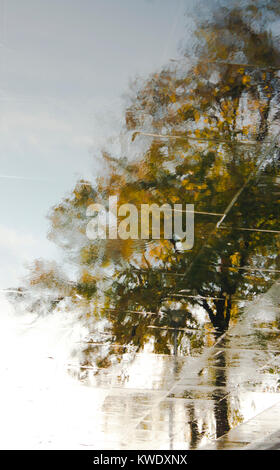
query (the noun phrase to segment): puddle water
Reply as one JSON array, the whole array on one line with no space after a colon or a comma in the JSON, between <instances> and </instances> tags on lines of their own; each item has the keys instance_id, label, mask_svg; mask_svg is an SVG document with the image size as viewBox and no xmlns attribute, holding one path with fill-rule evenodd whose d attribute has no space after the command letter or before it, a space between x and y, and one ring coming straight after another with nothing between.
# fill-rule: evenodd
<instances>
[{"instance_id":1,"label":"puddle water","mask_svg":"<svg viewBox=\"0 0 280 470\"><path fill-rule=\"evenodd\" d=\"M208 325L204 326L204 336L211 335L203 347L194 348L187 355L178 349L177 356L151 353L149 344L137 352L112 344L106 346L101 342L95 341L90 353L92 358L102 358L85 364L83 353L88 346L88 330L67 309L41 317L31 314L16 314L7 300L3 298L1 302L1 319L3 326L1 334L1 360L2 393L1 408L2 424L1 447L6 448L57 448L130 449L193 449L207 447L217 439L280 401L280 385L279 381L280 355L277 326L279 321L278 310L274 309L274 317L266 322L263 314L258 322L258 306L233 322L226 334L213 341L213 332ZM225 440L224 448L231 447ZM25 433L26 424L31 432ZM243 446L248 442L243 438Z\"/></svg>"},{"instance_id":2,"label":"puddle water","mask_svg":"<svg viewBox=\"0 0 280 470\"><path fill-rule=\"evenodd\" d=\"M255 6L255 2L218 6L198 10L192 21L191 34L180 41L179 58L168 62L144 78L132 80L125 94L118 136L108 138L102 148L93 147L92 172L82 172L74 187L48 211L48 237L61 251L56 261L37 259L30 264L22 284L0 300L1 440L2 448L194 449L212 446L243 446L258 437L261 429L270 430L265 413L280 402L279 373L280 369L279 318L280 229L279 82L280 57L277 30L280 14L274 0ZM92 105L101 91L93 85L89 93ZM63 151L55 140L50 144L59 151L54 160L56 166ZM112 80L117 78L119 64L116 60ZM71 123L71 142L76 130ZM40 191L32 196L37 203ZM16 236L12 244L21 246Z\"/></svg>"}]
</instances>

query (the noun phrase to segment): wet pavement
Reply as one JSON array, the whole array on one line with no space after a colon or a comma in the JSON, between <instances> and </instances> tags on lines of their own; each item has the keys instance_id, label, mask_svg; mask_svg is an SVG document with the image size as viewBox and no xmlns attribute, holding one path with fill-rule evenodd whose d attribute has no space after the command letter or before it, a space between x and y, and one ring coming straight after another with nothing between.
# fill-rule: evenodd
<instances>
[{"instance_id":1,"label":"wet pavement","mask_svg":"<svg viewBox=\"0 0 280 470\"><path fill-rule=\"evenodd\" d=\"M219 450L220 449L225 449L264 450L280 450L280 433L279 429L280 417L280 403L278 402L277 404L267 409L235 428L231 429L228 433L206 446L207 449Z\"/></svg>"},{"instance_id":2,"label":"wet pavement","mask_svg":"<svg viewBox=\"0 0 280 470\"><path fill-rule=\"evenodd\" d=\"M193 348L187 356L156 355L146 351L136 354L114 354L114 346L111 346L111 359L114 363L110 367L91 370L91 365L79 370L79 378L87 388L98 390L103 396L97 405L93 403L92 413L94 421L94 433L81 445L102 449L240 449L254 444L280 429L280 379L279 307L278 300L280 287L276 284L271 290L257 301L248 304L239 318L233 321L227 333L216 339L208 324L205 331L209 336L209 347ZM69 370L72 374L76 367L69 365ZM97 349L105 346L97 345Z\"/></svg>"},{"instance_id":3,"label":"wet pavement","mask_svg":"<svg viewBox=\"0 0 280 470\"><path fill-rule=\"evenodd\" d=\"M59 320L59 312L40 318L40 323L26 320L21 326L19 316L10 315L11 326L7 320L1 336L1 375L2 383L0 409L2 425L0 434L1 448L46 449L147 449L234 449L263 448L269 445L278 448L280 423L280 354L279 335L280 331L279 284L275 284L267 294L246 305L232 321L227 332L218 338L209 322L202 325L199 338L204 337L203 342L196 340L197 332L183 332L177 355L152 353L153 347L149 342L137 354L131 345L119 345L100 339L90 342L92 360L82 360L83 356L79 353L89 346L83 331L76 330L78 323L65 311L65 321ZM71 356L68 345L76 344L75 353ZM2 308L2 313L8 310L6 303ZM19 357L18 348L22 351ZM13 333L19 329L21 333Z\"/></svg>"}]
</instances>

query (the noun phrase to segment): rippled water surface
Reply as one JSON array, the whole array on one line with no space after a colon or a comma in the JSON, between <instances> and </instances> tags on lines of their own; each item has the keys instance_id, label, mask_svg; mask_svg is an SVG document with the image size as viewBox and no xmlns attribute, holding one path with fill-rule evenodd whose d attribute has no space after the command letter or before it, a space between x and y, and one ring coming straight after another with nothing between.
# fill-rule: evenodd
<instances>
[{"instance_id":1,"label":"rippled water surface","mask_svg":"<svg viewBox=\"0 0 280 470\"><path fill-rule=\"evenodd\" d=\"M1 448L180 449L244 448L277 431L280 418L280 283L280 47L279 38L280 6L278 0L210 1L140 1L66 1L46 3L38 0L25 2L0 0L1 105L0 176L1 204L0 245L1 249L0 300ZM18 278L24 260L24 276Z\"/></svg>"}]
</instances>

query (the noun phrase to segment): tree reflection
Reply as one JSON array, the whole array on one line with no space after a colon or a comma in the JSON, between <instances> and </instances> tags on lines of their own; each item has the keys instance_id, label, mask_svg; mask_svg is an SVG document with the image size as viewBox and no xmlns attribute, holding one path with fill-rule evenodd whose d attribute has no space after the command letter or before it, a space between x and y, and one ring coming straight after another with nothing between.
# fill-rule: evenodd
<instances>
[{"instance_id":1,"label":"tree reflection","mask_svg":"<svg viewBox=\"0 0 280 470\"><path fill-rule=\"evenodd\" d=\"M229 406L227 398L227 394L221 398L221 396L219 393L219 388L221 387L225 388L227 384L227 372L226 353L224 349L221 349L216 357L215 362L215 377L214 384L217 389L213 394L212 397L214 401L214 411L216 426L216 437L218 438L228 432L230 428L229 423ZM224 341L223 338L219 346L224 347Z\"/></svg>"},{"instance_id":2,"label":"tree reflection","mask_svg":"<svg viewBox=\"0 0 280 470\"><path fill-rule=\"evenodd\" d=\"M77 281L70 283L52 274L52 284L68 286L67 294L76 305L82 303L90 320L106 321L110 332L109 343L120 345L119 356L132 347L138 352L148 343L158 354L169 354L173 351L188 354L190 350L202 348L209 340L199 318L198 311L204 311L218 334L226 331L230 321L238 312L239 301L248 300L267 289L280 272L279 251L279 140L276 136L279 123L279 81L280 55L277 40L270 32L270 22L279 18L279 3L272 0L264 3L248 1L241 8L235 5L214 10L212 17L203 22L197 21L195 57L190 60L186 49L180 62L166 67L143 82L134 84L126 111L126 127L123 133L127 142L127 154L117 158L104 151L103 157L107 170L94 184L83 180L78 182L72 194L53 208L49 216L51 224L50 239L61 247L78 272ZM94 202L108 205L108 197L116 194L120 204L129 203L140 209L141 204L195 204L195 244L191 251L182 251L176 232L172 240L153 240L149 227L150 240L121 239L89 240L86 235L87 207ZM214 394L217 436L228 430L227 399L220 401ZM225 356L221 353L216 371L216 387L225 381ZM39 267L31 281L48 288L48 275ZM111 356L117 356L116 350L112 349L97 359L98 368L109 367ZM91 364L96 354L89 345L84 351L85 364ZM196 446L196 431L194 426L191 445ZM138 154L138 158L131 158L129 152Z\"/></svg>"}]
</instances>

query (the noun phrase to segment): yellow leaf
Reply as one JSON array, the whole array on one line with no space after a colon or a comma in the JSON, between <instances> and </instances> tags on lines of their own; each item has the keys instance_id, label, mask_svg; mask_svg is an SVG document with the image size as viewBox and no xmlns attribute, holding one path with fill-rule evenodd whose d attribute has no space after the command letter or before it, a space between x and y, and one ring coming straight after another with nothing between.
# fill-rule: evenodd
<instances>
[{"instance_id":1,"label":"yellow leaf","mask_svg":"<svg viewBox=\"0 0 280 470\"><path fill-rule=\"evenodd\" d=\"M244 85L248 85L246 84L250 83L250 76L244 75L242 78L242 82Z\"/></svg>"}]
</instances>

